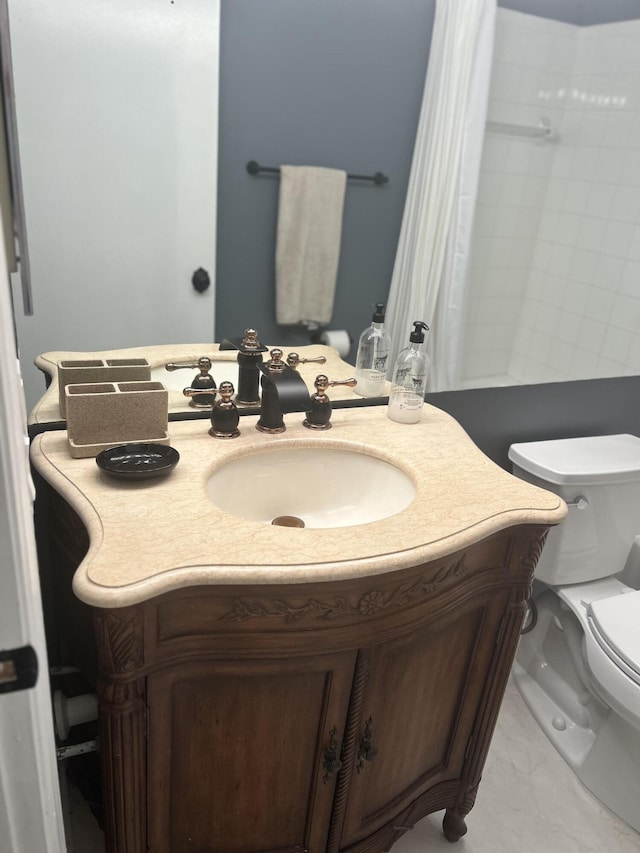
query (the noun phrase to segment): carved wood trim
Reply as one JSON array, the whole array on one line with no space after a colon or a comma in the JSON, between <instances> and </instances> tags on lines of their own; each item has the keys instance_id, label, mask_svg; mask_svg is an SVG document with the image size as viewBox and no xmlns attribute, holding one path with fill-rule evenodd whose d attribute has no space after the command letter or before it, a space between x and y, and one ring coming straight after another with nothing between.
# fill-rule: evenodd
<instances>
[{"instance_id":1,"label":"carved wood trim","mask_svg":"<svg viewBox=\"0 0 640 853\"><path fill-rule=\"evenodd\" d=\"M110 851L126 851L130 853L146 853L146 807L147 785L146 760L146 705L144 679L133 682L101 685L99 722L105 825L106 849Z\"/></svg>"},{"instance_id":2,"label":"carved wood trim","mask_svg":"<svg viewBox=\"0 0 640 853\"><path fill-rule=\"evenodd\" d=\"M102 610L95 611L94 618L98 650L99 667L106 675L131 675L142 667L144 663L143 619L141 613L135 612L126 614L121 611L111 611Z\"/></svg>"},{"instance_id":3,"label":"carved wood trim","mask_svg":"<svg viewBox=\"0 0 640 853\"><path fill-rule=\"evenodd\" d=\"M507 606L498 631L493 659L486 677L486 687L480 702L466 757L459 789L455 805L451 810L459 815L464 815L473 807L475 796L470 794L477 790L502 701L519 636L524 614L524 604L510 602Z\"/></svg>"},{"instance_id":4,"label":"carved wood trim","mask_svg":"<svg viewBox=\"0 0 640 853\"><path fill-rule=\"evenodd\" d=\"M342 767L338 777L334 798L334 803L327 843L326 853L335 853L339 850L342 830L346 813L349 789L356 761L360 724L366 688L370 671L371 649L362 649L358 653L351 696L349 713L346 725L342 748Z\"/></svg>"},{"instance_id":5,"label":"carved wood trim","mask_svg":"<svg viewBox=\"0 0 640 853\"><path fill-rule=\"evenodd\" d=\"M548 529L546 529L536 538L531 541L528 553L520 558L521 565L528 575L529 583L533 579L534 571L540 557L548 536Z\"/></svg>"},{"instance_id":6,"label":"carved wood trim","mask_svg":"<svg viewBox=\"0 0 640 853\"><path fill-rule=\"evenodd\" d=\"M387 594L373 588L360 596L357 602L353 603L340 596L336 596L332 599L313 598L301 605L297 605L286 599L273 599L267 604L247 598L233 598L233 609L220 617L221 621L241 622L254 618L278 619L287 623L297 622L306 618L320 620L330 620L342 617L370 616L391 607L401 607L419 597L430 595L446 582L459 579L467 573L464 555L454 563L445 566L437 572L435 576L424 576L411 583L401 585Z\"/></svg>"}]
</instances>

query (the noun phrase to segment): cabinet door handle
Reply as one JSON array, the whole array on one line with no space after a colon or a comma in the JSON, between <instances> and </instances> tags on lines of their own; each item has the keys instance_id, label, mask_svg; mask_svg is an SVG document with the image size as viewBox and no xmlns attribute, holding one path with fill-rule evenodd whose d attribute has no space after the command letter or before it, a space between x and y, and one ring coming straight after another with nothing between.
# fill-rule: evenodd
<instances>
[{"instance_id":1,"label":"cabinet door handle","mask_svg":"<svg viewBox=\"0 0 640 853\"><path fill-rule=\"evenodd\" d=\"M322 781L326 784L332 774L336 773L342 768L342 763L338 757L337 729L335 724L329 732L329 743L324 755L323 768L325 772Z\"/></svg>"},{"instance_id":2,"label":"cabinet door handle","mask_svg":"<svg viewBox=\"0 0 640 853\"><path fill-rule=\"evenodd\" d=\"M358 758L357 771L360 772L364 766L365 761L371 762L378 753L378 749L373 744L372 717L370 716L365 724L365 730L363 738L360 743L358 754Z\"/></svg>"}]
</instances>

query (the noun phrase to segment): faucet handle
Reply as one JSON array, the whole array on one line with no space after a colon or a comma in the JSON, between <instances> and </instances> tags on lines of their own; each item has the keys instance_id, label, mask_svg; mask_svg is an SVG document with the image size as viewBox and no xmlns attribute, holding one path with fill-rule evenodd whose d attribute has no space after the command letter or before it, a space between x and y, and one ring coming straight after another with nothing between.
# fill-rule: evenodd
<instances>
[{"instance_id":1,"label":"faucet handle","mask_svg":"<svg viewBox=\"0 0 640 853\"><path fill-rule=\"evenodd\" d=\"M287 355L286 363L287 361L288 366L295 370L299 364L313 363L324 364L326 363L326 357L322 355L314 358L301 358L298 353L292 352Z\"/></svg>"},{"instance_id":2,"label":"faucet handle","mask_svg":"<svg viewBox=\"0 0 640 853\"><path fill-rule=\"evenodd\" d=\"M190 386L183 389L183 395L187 397L191 398L189 405L198 408L209 408L215 404L215 397L219 389L215 388L215 382L211 388Z\"/></svg>"},{"instance_id":3,"label":"faucet handle","mask_svg":"<svg viewBox=\"0 0 640 853\"><path fill-rule=\"evenodd\" d=\"M174 370L186 367L195 368L199 368L199 373L195 375L189 388L183 389L183 395L191 398L189 405L196 408L207 408L213 405L215 398L216 383L209 371L212 365L211 359L203 355L196 363L171 363L164 366L168 370ZM199 392L197 395L191 392Z\"/></svg>"},{"instance_id":4,"label":"faucet handle","mask_svg":"<svg viewBox=\"0 0 640 853\"><path fill-rule=\"evenodd\" d=\"M314 383L314 386L317 394L312 396L320 396L318 397L326 396L326 391L328 387L342 386L355 387L358 381L354 378L350 378L346 380L329 380L327 376L322 374L316 376Z\"/></svg>"},{"instance_id":5,"label":"faucet handle","mask_svg":"<svg viewBox=\"0 0 640 853\"><path fill-rule=\"evenodd\" d=\"M165 364L165 369L170 372L180 369L199 369L203 375L209 372L212 366L212 360L208 357L204 356L199 358L196 362L173 362Z\"/></svg>"},{"instance_id":6,"label":"faucet handle","mask_svg":"<svg viewBox=\"0 0 640 853\"><path fill-rule=\"evenodd\" d=\"M239 419L239 414L235 402L231 399L235 392L233 384L228 381L223 381L217 390L222 398L214 403L211 415L211 427L208 434L216 438L228 439L234 438L240 435L238 427Z\"/></svg>"},{"instance_id":7,"label":"faucet handle","mask_svg":"<svg viewBox=\"0 0 640 853\"><path fill-rule=\"evenodd\" d=\"M318 430L325 430L330 429L332 425L330 421L332 409L330 400L326 394L327 388L339 385L345 385L349 387L353 387L358 383L354 377L346 380L329 380L326 375L321 374L316 377L314 384L317 393L310 396L310 408L306 412L306 417L302 425L309 429Z\"/></svg>"},{"instance_id":8,"label":"faucet handle","mask_svg":"<svg viewBox=\"0 0 640 853\"><path fill-rule=\"evenodd\" d=\"M328 386L332 387L339 386L355 387L357 384L357 380L354 378L350 378L346 380L328 380ZM321 378L320 376L316 378L316 382ZM315 387L319 387L314 383Z\"/></svg>"},{"instance_id":9,"label":"faucet handle","mask_svg":"<svg viewBox=\"0 0 640 853\"><path fill-rule=\"evenodd\" d=\"M287 366L283 360L283 351L279 348L275 348L270 351L271 358L264 364L269 371L274 371L279 372L284 370Z\"/></svg>"},{"instance_id":10,"label":"faucet handle","mask_svg":"<svg viewBox=\"0 0 640 853\"><path fill-rule=\"evenodd\" d=\"M252 328L248 328L244 330L244 335L241 346L243 350L253 350L260 351L264 349L259 341L258 332Z\"/></svg>"}]
</instances>

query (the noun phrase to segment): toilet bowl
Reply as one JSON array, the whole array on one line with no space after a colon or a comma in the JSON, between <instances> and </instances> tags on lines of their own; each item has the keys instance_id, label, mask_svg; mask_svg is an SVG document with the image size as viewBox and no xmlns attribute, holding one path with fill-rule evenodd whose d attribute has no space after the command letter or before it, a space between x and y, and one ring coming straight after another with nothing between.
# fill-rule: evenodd
<instances>
[{"instance_id":1,"label":"toilet bowl","mask_svg":"<svg viewBox=\"0 0 640 853\"><path fill-rule=\"evenodd\" d=\"M640 832L640 590L629 584L630 573L624 571L631 552L640 548L634 537L640 532L640 438L628 434L514 444L508 451L515 475L560 495L569 505L569 515L563 524L551 530L534 575L534 623L521 638L513 670L515 683L537 722L581 781L613 812Z\"/></svg>"}]
</instances>

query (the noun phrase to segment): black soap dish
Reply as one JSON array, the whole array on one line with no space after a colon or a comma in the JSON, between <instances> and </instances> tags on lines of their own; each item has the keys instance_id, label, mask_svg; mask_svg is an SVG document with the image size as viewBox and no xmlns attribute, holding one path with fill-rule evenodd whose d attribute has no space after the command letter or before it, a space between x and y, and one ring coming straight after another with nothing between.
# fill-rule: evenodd
<instances>
[{"instance_id":1,"label":"black soap dish","mask_svg":"<svg viewBox=\"0 0 640 853\"><path fill-rule=\"evenodd\" d=\"M170 446L153 443L133 443L106 449L96 456L96 463L101 470L109 476L121 479L136 480L155 478L167 475L177 464L180 457L178 451Z\"/></svg>"}]
</instances>

